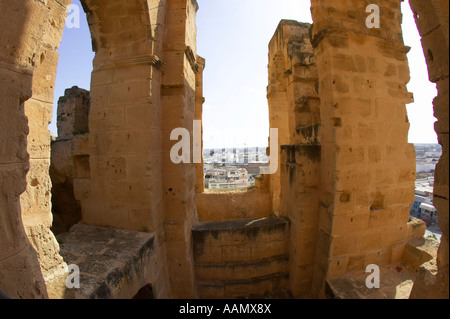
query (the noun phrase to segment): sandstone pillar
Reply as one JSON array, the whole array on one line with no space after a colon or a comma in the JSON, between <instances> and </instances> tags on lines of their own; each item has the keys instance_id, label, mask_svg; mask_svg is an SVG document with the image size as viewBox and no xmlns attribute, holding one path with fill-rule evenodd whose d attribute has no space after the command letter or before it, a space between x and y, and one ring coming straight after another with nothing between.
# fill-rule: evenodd
<instances>
[{"instance_id":1,"label":"sandstone pillar","mask_svg":"<svg viewBox=\"0 0 450 319\"><path fill-rule=\"evenodd\" d=\"M196 75L196 88L195 93L196 97L195 104L195 120L199 120L202 121L203 115L203 106L205 99L203 96L203 73L205 66L205 59L197 55L197 63L199 67L199 70ZM196 193L203 193L205 189L204 171L203 152L203 126L202 124L200 135L201 143L200 147L202 152L201 157L201 163L196 163ZM193 143L196 143L195 136Z\"/></svg>"},{"instance_id":2,"label":"sandstone pillar","mask_svg":"<svg viewBox=\"0 0 450 319\"><path fill-rule=\"evenodd\" d=\"M275 52L284 57L282 74L285 91L284 102L288 108L284 110L285 122L282 126L287 134L289 145L281 145L281 153L279 182L281 186L281 215L289 218L290 222L290 289L294 296L299 297L310 293L315 260L315 247L317 239L319 212L319 192L321 151L319 141L320 114L319 109L319 100L316 88L317 78L317 70L309 35L310 24L293 21L282 20L270 44L270 57ZM271 63L269 69L270 74L276 70L276 65ZM270 105L277 104L271 101L269 96ZM276 62L275 56L271 62Z\"/></svg>"},{"instance_id":3,"label":"sandstone pillar","mask_svg":"<svg viewBox=\"0 0 450 319\"><path fill-rule=\"evenodd\" d=\"M322 297L326 279L336 277L353 270L362 270L369 264L381 265L400 261L408 238L421 235L408 226L410 205L414 200L415 160L414 145L407 143L409 126L405 104L412 102L412 95L407 92L406 85L409 81L409 69L406 55L408 48L404 46L401 28L402 15L399 0L379 1L380 17L380 28L368 28L366 24L367 17L366 8L372 1L326 1L312 0L312 10L314 24L312 42L314 46L320 82L319 89L321 104L321 198L320 226L313 286L313 295Z\"/></svg>"},{"instance_id":4,"label":"sandstone pillar","mask_svg":"<svg viewBox=\"0 0 450 319\"><path fill-rule=\"evenodd\" d=\"M22 216L27 234L38 254L40 265L46 282L65 273L65 263L59 253L59 245L51 230L53 219L51 208L51 194L52 186L49 173L50 163L50 134L48 128L52 118L54 90L59 55L56 51L60 44L65 23L66 11L66 6L70 4L69 0L61 2L49 1L47 9L47 21L43 35L41 47L37 55L39 57L33 77L32 91L33 95L25 104L25 114L28 118L29 129L27 150L30 155L30 170L27 175L27 189L21 197Z\"/></svg>"},{"instance_id":5,"label":"sandstone pillar","mask_svg":"<svg viewBox=\"0 0 450 319\"><path fill-rule=\"evenodd\" d=\"M162 63L160 59L166 7L166 1L152 0L100 1L84 0L83 4L91 31L93 49L96 53L93 65L90 94L91 100L89 116L89 167L85 167L90 173L84 180L80 178L74 186L76 199L81 201L82 217L85 224L154 233L156 254L159 260L154 277L158 281L152 284L157 298L169 297L171 293L167 280L163 225L164 215L163 208L161 151L162 147L160 93Z\"/></svg>"},{"instance_id":6,"label":"sandstone pillar","mask_svg":"<svg viewBox=\"0 0 450 319\"><path fill-rule=\"evenodd\" d=\"M172 1L168 0L163 48L163 59L165 66L161 90L162 130L162 144L163 155L162 159L164 214L164 223L165 239L168 262L168 272L174 298L195 298L196 294L191 231L193 225L197 218L195 199L195 179L196 173L195 166L192 162L192 152L193 122L195 118L196 84L196 73L200 70L196 60L196 31L195 18L198 7L195 0ZM188 163L174 164L171 159L170 153L173 146L177 143L170 140L171 131L178 128L188 129L190 136L190 143L191 157Z\"/></svg>"}]
</instances>

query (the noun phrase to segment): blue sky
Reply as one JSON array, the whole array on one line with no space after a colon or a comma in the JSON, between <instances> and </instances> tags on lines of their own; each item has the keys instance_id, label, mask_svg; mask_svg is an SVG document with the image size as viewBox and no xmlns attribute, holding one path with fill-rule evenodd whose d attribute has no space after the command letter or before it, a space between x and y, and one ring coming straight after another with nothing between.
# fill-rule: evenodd
<instances>
[{"instance_id":1,"label":"blue sky","mask_svg":"<svg viewBox=\"0 0 450 319\"><path fill-rule=\"evenodd\" d=\"M204 128L204 148L256 146L266 146L269 130L268 106L266 97L268 54L268 44L273 35L280 20L289 19L311 23L310 2L305 0L198 0L200 8L197 15L198 41L197 53L206 59L206 67L204 75L204 94L205 98L203 122ZM415 103L407 106L411 126L409 140L413 143L438 143L433 124L436 120L433 115L432 102L437 93L436 86L428 81L428 75L420 40L411 10L407 2L402 2L404 16L403 27L405 44L412 47L408 57L411 68L411 81L408 86L409 91L415 94ZM53 121L49 128L56 136L56 107L58 98L64 94L64 90L75 85L89 90L93 55L91 48L91 39L84 14L81 9L81 27L77 29L65 29L62 42L59 49L60 59L55 89L55 103ZM72 2L82 8L78 0Z\"/></svg>"}]
</instances>

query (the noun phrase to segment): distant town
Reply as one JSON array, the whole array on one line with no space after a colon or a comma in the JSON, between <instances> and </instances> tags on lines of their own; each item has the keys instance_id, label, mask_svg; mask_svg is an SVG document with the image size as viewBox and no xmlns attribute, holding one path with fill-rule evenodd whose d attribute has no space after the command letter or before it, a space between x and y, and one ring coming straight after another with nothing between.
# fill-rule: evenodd
<instances>
[{"instance_id":1,"label":"distant town","mask_svg":"<svg viewBox=\"0 0 450 319\"><path fill-rule=\"evenodd\" d=\"M247 148L237 148L207 149L204 150L204 159L205 189L236 189L254 187L256 178L260 176L260 167L268 166L269 157L266 153L266 147L251 147Z\"/></svg>"},{"instance_id":2,"label":"distant town","mask_svg":"<svg viewBox=\"0 0 450 319\"><path fill-rule=\"evenodd\" d=\"M250 147L242 148L204 149L204 163L205 189L220 189L224 190L241 189L249 188L255 186L255 179L260 176L260 168L268 165L269 157L266 153L266 147ZM442 147L438 144L415 144L416 156L416 166L415 201L411 207L411 216L421 219L427 224L427 232L426 236L433 237L439 240L442 233L438 226L437 212L433 204L434 174L436 166L442 153Z\"/></svg>"},{"instance_id":3,"label":"distant town","mask_svg":"<svg viewBox=\"0 0 450 319\"><path fill-rule=\"evenodd\" d=\"M416 171L415 196L415 201L411 207L411 216L421 219L427 224L427 230L426 237L433 237L439 240L442 233L438 225L437 211L433 204L434 180L434 175L436 166L442 154L442 147L438 144L415 144L416 156Z\"/></svg>"}]
</instances>

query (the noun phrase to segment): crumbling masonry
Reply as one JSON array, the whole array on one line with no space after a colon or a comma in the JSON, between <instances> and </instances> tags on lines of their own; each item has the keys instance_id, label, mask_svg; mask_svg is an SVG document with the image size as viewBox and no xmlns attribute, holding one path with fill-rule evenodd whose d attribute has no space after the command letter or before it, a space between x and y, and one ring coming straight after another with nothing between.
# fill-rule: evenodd
<instances>
[{"instance_id":1,"label":"crumbling masonry","mask_svg":"<svg viewBox=\"0 0 450 319\"><path fill-rule=\"evenodd\" d=\"M90 28L95 55L90 92L69 88L58 104L58 139L52 142L47 127L51 119L58 55L69 0L4 0L0 2L0 268L0 290L14 298L185 298L296 297L324 298L336 296L336 280L357 277L370 263L386 267L409 262L415 275L411 298L448 298L448 210L449 204L448 139L448 2L441 0L410 0L427 61L430 81L436 83L439 93L434 102L436 130L444 152L436 170L434 200L443 234L438 253L425 253L424 224L409 217L409 205L414 201L415 157L413 145L407 143L409 124L405 105L413 100L407 89L409 68L402 36L400 0L379 1L382 29L370 29L365 26L367 1L311 0L313 25L285 20L281 21L269 45L269 83L267 93L271 128L279 128L279 168L276 174L262 176L254 190L216 193L204 190L202 164L174 164L170 159L172 129L183 127L194 135L193 120L202 120L203 96L202 85L205 60L197 55L195 18L198 6L195 0L81 0ZM66 288L67 264L80 267L82 286L79 290Z\"/></svg>"}]
</instances>

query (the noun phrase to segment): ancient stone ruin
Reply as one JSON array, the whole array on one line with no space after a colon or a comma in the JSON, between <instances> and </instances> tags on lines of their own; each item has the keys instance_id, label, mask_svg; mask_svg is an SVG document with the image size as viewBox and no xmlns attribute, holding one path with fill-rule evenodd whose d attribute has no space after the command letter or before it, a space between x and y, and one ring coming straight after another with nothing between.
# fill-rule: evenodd
<instances>
[{"instance_id":1,"label":"ancient stone ruin","mask_svg":"<svg viewBox=\"0 0 450 319\"><path fill-rule=\"evenodd\" d=\"M408 142L409 123L405 105L412 101L412 93L408 92L409 68L401 30L402 16L399 0L378 0L383 28L366 28L366 7L374 1L311 0L313 25L282 19L268 47L268 102L271 128L278 128L278 171L274 174L261 176L254 190L216 193L204 189L203 163L172 163L170 153L175 142L169 138L174 128L186 128L192 136L203 133L194 127L194 120L202 120L204 59L196 54L196 0L81 0L89 23L95 55L90 92L75 87L68 89L58 103L58 138L52 141L47 126L51 120L58 55L69 0L16 0L0 2L0 216L0 291L12 298L365 298L398 298L398 290L407 298L449 298L448 228L449 192L448 81L449 13L447 0L409 0L421 37L431 82L436 83L439 93L434 102L436 130L444 152L436 169L434 199L443 233L440 245L424 239L425 223L409 216L409 207L414 200L415 150ZM366 266L373 264L382 267L383 289L372 292L363 287ZM79 267L81 287L67 287L66 280L73 264ZM406 271L395 275L400 264Z\"/></svg>"}]
</instances>

